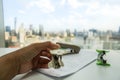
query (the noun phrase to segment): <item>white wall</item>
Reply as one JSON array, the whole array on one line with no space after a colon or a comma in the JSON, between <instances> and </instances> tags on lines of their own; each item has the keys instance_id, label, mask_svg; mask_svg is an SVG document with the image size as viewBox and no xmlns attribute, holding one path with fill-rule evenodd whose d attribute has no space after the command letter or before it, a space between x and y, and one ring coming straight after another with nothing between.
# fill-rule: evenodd
<instances>
[{"instance_id":1,"label":"white wall","mask_svg":"<svg viewBox=\"0 0 120 80\"><path fill-rule=\"evenodd\" d=\"M4 23L3 10L3 2L4 1L0 0L0 47L5 47L5 38L4 27Z\"/></svg>"}]
</instances>

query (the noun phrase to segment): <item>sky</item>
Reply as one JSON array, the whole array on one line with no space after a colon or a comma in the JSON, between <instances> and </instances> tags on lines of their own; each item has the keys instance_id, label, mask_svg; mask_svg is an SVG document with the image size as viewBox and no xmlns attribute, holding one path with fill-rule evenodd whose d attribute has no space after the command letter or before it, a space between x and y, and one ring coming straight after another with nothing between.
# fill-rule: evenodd
<instances>
[{"instance_id":1,"label":"sky","mask_svg":"<svg viewBox=\"0 0 120 80\"><path fill-rule=\"evenodd\" d=\"M16 16L17 22L17 27L21 27L19 26L23 23L25 27L29 27L29 26L31 23L34 27L38 27L40 25L42 25L43 26L45 31L57 31L69 29L72 31L72 30L76 29L79 31L92 29L91 28L97 29L103 31L109 30L118 31L120 24L120 0L3 0L4 14L4 22L7 27L7 25L13 27L14 25L14 19Z\"/></svg>"}]
</instances>

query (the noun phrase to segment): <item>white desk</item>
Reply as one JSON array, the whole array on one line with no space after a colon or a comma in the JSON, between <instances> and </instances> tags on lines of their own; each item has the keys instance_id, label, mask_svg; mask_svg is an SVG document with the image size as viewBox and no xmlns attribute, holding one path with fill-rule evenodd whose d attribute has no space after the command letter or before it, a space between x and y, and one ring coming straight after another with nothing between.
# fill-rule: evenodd
<instances>
[{"instance_id":1,"label":"white desk","mask_svg":"<svg viewBox=\"0 0 120 80\"><path fill-rule=\"evenodd\" d=\"M61 78L56 78L45 75L35 71L28 73L16 76L13 80L120 80L120 52L114 51L110 51L109 55L108 53L107 56L108 61L111 65L110 67L100 66L96 65L96 62L94 62L87 66L83 69L69 76ZM12 51L17 50L15 49L8 49L0 48L0 56L9 52Z\"/></svg>"}]
</instances>

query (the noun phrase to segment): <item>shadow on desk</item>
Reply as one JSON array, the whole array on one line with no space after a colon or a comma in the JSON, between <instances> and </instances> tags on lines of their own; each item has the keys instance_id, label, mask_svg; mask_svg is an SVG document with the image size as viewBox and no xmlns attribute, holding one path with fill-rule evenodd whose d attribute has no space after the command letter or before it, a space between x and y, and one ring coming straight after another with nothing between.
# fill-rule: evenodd
<instances>
[{"instance_id":1,"label":"shadow on desk","mask_svg":"<svg viewBox=\"0 0 120 80\"><path fill-rule=\"evenodd\" d=\"M68 75L64 77L58 77L60 78L51 76L38 72L39 71L31 71L31 72L23 74L18 75L12 80L63 80L68 77L74 74L75 74L75 73Z\"/></svg>"}]
</instances>

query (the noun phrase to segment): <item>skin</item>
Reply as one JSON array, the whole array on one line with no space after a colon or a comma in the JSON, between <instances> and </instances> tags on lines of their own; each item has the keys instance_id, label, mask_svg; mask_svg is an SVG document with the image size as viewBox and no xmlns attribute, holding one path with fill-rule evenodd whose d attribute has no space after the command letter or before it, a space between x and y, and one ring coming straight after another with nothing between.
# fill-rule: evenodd
<instances>
[{"instance_id":1,"label":"skin","mask_svg":"<svg viewBox=\"0 0 120 80\"><path fill-rule=\"evenodd\" d=\"M52 57L50 51L51 50L58 49L60 46L57 44L56 44L49 42L45 42L41 43L35 43L20 49L10 53L1 57L0 58L0 80L10 80L17 75L20 74L28 72L28 71L40 68L48 68L48 63L51 61ZM46 59L42 57L39 56L44 56L48 58L49 59Z\"/></svg>"}]
</instances>

